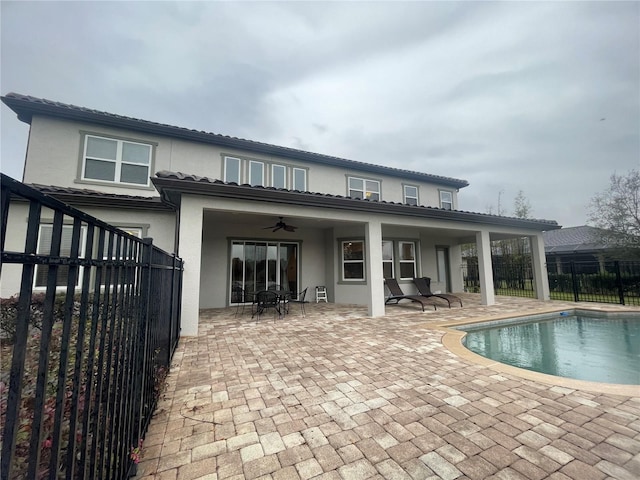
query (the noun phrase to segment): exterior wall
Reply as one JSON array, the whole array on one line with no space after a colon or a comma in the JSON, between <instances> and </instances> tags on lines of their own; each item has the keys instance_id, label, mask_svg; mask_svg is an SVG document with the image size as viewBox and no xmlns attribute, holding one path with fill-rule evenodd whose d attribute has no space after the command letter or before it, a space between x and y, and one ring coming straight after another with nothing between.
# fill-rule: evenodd
<instances>
[{"instance_id":1,"label":"exterior wall","mask_svg":"<svg viewBox=\"0 0 640 480\"><path fill-rule=\"evenodd\" d=\"M84 133L88 133L149 143L155 146L151 174L163 170L192 174L215 179L223 179L223 156L234 156L239 158L308 169L307 184L308 191L344 196L348 194L348 176L380 181L381 200L403 203L403 185L408 184L419 187L419 205L439 207L440 190L451 191L453 200L453 209L457 208L457 189L428 182L416 182L388 175L373 175L369 173L274 156L248 153L235 149L135 132L128 130L57 119L35 115L32 120L24 179L24 183L31 183L98 190L110 193L143 196L158 196L153 186L118 185L105 182L81 180L81 165ZM265 168L266 186L270 185L270 168Z\"/></svg>"},{"instance_id":2,"label":"exterior wall","mask_svg":"<svg viewBox=\"0 0 640 480\"><path fill-rule=\"evenodd\" d=\"M124 227L139 227L143 229L143 235L153 238L156 246L170 253L174 251L175 215L171 212L136 211L119 209L94 208L78 208L81 210L112 225ZM6 251L23 251L28 219L28 204L24 202L13 202L9 211L9 216L7 222L7 235L5 247ZM4 264L2 268L2 281L0 285L0 297L5 298L12 296L20 290L21 265ZM44 208L41 215L41 223L50 223L54 217Z\"/></svg>"},{"instance_id":3,"label":"exterior wall","mask_svg":"<svg viewBox=\"0 0 640 480\"><path fill-rule=\"evenodd\" d=\"M307 228L297 233L285 233L257 231L254 225L218 224L207 220L206 215L203 224L203 237L200 282L200 308L221 308L229 305L228 295L230 282L229 262L231 241L247 239L261 241L298 242L300 247L298 255L300 284L298 291L308 287L307 300L311 299L315 294L314 286L325 284L326 279L324 258L325 254L324 241L324 230Z\"/></svg>"}]
</instances>

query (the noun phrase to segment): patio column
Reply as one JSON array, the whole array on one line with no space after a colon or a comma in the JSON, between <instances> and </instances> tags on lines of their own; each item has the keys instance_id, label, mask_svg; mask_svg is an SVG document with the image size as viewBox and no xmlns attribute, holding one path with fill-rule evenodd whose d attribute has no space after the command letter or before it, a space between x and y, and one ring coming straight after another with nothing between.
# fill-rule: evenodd
<instances>
[{"instance_id":1,"label":"patio column","mask_svg":"<svg viewBox=\"0 0 640 480\"><path fill-rule=\"evenodd\" d=\"M544 241L541 233L530 237L531 248L532 252L532 260L536 292L536 296L538 299L547 301L550 300L550 293L546 261L546 257L544 247Z\"/></svg>"},{"instance_id":2,"label":"patio column","mask_svg":"<svg viewBox=\"0 0 640 480\"><path fill-rule=\"evenodd\" d=\"M179 235L179 255L184 261L183 284L182 289L181 336L197 336L198 332L199 313L200 279L202 245L203 211L202 207L193 199L183 196L181 201Z\"/></svg>"},{"instance_id":3,"label":"patio column","mask_svg":"<svg viewBox=\"0 0 640 480\"><path fill-rule=\"evenodd\" d=\"M493 280L492 263L489 231L481 231L476 233L476 242L478 254L478 260L481 294L481 303L484 305L495 305L495 296Z\"/></svg>"},{"instance_id":4,"label":"patio column","mask_svg":"<svg viewBox=\"0 0 640 480\"><path fill-rule=\"evenodd\" d=\"M365 260L366 270L368 301L368 316L375 317L385 315L384 296L384 287L382 263L382 231L381 222L377 221L370 221L365 226L365 234L366 256Z\"/></svg>"}]
</instances>

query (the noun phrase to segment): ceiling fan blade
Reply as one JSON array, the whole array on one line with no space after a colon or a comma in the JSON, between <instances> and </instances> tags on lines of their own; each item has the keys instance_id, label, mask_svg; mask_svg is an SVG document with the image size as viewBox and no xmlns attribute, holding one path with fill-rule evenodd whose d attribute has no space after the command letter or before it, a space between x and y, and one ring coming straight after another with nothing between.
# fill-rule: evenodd
<instances>
[{"instance_id":1,"label":"ceiling fan blade","mask_svg":"<svg viewBox=\"0 0 640 480\"><path fill-rule=\"evenodd\" d=\"M290 225L286 225L284 228L286 231L293 232L298 228Z\"/></svg>"},{"instance_id":2,"label":"ceiling fan blade","mask_svg":"<svg viewBox=\"0 0 640 480\"><path fill-rule=\"evenodd\" d=\"M273 232L275 232L281 229L282 228L284 228L280 225L276 226L272 231ZM268 227L271 228L273 227Z\"/></svg>"}]
</instances>

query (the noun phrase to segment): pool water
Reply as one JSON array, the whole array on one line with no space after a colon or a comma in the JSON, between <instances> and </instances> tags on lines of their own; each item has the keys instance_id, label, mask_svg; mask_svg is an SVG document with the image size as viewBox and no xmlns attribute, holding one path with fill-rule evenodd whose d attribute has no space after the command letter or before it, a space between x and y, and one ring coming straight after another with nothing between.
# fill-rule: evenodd
<instances>
[{"instance_id":1,"label":"pool water","mask_svg":"<svg viewBox=\"0 0 640 480\"><path fill-rule=\"evenodd\" d=\"M537 318L532 321L513 320L484 326L465 326L460 328L468 332L464 339L464 346L475 353L502 363L542 373L575 379L607 383L640 385L640 316L614 315L605 318L579 313L568 315L564 312L560 315L556 314L551 318Z\"/></svg>"}]
</instances>

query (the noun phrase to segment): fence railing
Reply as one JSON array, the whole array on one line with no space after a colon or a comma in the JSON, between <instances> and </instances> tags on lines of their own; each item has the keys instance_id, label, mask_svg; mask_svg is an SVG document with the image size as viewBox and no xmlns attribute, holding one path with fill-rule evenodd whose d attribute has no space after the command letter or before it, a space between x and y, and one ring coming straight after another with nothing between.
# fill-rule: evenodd
<instances>
[{"instance_id":1,"label":"fence railing","mask_svg":"<svg viewBox=\"0 0 640 480\"><path fill-rule=\"evenodd\" d=\"M0 316L0 429L2 436L0 475L2 480L17 478L122 479L129 475L138 457L140 445L162 389L179 336L182 260L153 246L151 239L140 239L43 194L2 174L2 275L19 279L19 292L10 298L3 298ZM7 226L16 214L23 226L26 213L26 232L7 231ZM23 239L18 249L15 238Z\"/></svg>"},{"instance_id":2,"label":"fence railing","mask_svg":"<svg viewBox=\"0 0 640 480\"><path fill-rule=\"evenodd\" d=\"M551 299L557 300L616 303L627 305L640 305L640 262L622 261L588 262L575 262L553 263L549 268L548 274ZM530 260L527 256L516 262L493 258L493 269L494 288L496 295L504 295L535 298L535 283ZM465 291L480 292L479 272L476 258L469 258L462 268Z\"/></svg>"}]
</instances>

